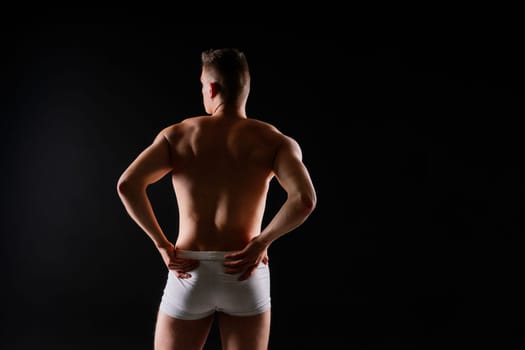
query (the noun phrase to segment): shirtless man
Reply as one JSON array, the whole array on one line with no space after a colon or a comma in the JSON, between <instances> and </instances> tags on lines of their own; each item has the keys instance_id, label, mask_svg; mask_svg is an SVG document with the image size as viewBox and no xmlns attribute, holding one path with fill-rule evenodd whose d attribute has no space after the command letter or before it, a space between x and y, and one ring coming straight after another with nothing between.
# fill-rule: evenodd
<instances>
[{"instance_id":1,"label":"shirtless man","mask_svg":"<svg viewBox=\"0 0 525 350\"><path fill-rule=\"evenodd\" d=\"M191 117L163 129L120 176L117 187L119 195L129 215L152 240L168 269L168 275L156 322L154 345L156 350L171 349L191 350L204 348L215 313L219 317L218 321L223 349L238 349L255 350L268 348L270 332L270 277L267 251L272 242L301 225L316 207L316 194L309 173L302 160L302 152L298 143L268 123L247 117L245 109L250 89L250 74L245 54L237 49L206 50L201 54L202 67L201 78L203 103L207 115ZM179 210L179 230L175 244L171 243L157 221L146 191L147 187L167 175L171 175ZM275 177L287 194L287 199L268 225L261 227L270 181Z\"/></svg>"}]
</instances>

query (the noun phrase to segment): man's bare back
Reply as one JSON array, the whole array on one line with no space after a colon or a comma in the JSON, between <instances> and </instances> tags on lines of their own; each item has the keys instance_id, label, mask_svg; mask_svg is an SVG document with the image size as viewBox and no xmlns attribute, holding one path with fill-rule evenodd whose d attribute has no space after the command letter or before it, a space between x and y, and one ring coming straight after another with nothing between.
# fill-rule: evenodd
<instances>
[{"instance_id":1,"label":"man's bare back","mask_svg":"<svg viewBox=\"0 0 525 350\"><path fill-rule=\"evenodd\" d=\"M162 133L169 144L173 164L172 181L177 197L180 218L177 248L191 250L209 250L222 251L241 250L254 237L260 233L269 184L274 175L273 170L274 160L280 146L291 141L271 125L261 121L233 116L203 116L186 119L182 122L166 128Z\"/></svg>"}]
</instances>

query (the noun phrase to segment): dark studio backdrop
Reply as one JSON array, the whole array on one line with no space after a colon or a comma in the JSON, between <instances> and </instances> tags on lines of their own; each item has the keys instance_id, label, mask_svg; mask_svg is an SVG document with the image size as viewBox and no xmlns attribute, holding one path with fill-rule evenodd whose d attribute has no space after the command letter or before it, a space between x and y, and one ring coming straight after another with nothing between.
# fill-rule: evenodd
<instances>
[{"instance_id":1,"label":"dark studio backdrop","mask_svg":"<svg viewBox=\"0 0 525 350\"><path fill-rule=\"evenodd\" d=\"M156 313L165 280L165 269L155 247L126 214L116 192L116 181L123 170L163 127L189 116L203 114L200 91L200 51L211 47L235 46L245 50L252 70L252 90L247 109L249 116L270 122L300 142L318 192L318 208L303 226L274 243L271 248L273 318L270 349L333 349L442 348L448 344L514 343L523 346L523 216L523 67L516 27L499 27L499 31L467 28L449 35L440 30L399 34L370 24L346 32L344 26L261 26L246 24L205 30L201 24L175 25L164 15L99 14L49 11L23 20L7 29L6 47L10 47L5 74L7 103L2 107L3 268L1 345L6 349L150 349ZM175 197L166 178L148 190L161 224L170 237L175 238L177 223ZM274 183L267 205L268 217L276 211L285 196ZM216 349L217 335L214 330L207 349Z\"/></svg>"}]
</instances>

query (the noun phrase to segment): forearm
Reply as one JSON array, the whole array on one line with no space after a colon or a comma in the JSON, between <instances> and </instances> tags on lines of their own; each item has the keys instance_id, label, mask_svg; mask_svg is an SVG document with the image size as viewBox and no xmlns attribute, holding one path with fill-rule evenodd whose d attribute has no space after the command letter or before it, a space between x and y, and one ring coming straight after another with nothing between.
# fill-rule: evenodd
<instances>
[{"instance_id":1,"label":"forearm","mask_svg":"<svg viewBox=\"0 0 525 350\"><path fill-rule=\"evenodd\" d=\"M142 229L150 238L157 247L160 248L169 244L169 241L163 232L154 213L151 203L147 195L146 188L144 187L124 187L119 187L119 195L129 215Z\"/></svg>"},{"instance_id":2,"label":"forearm","mask_svg":"<svg viewBox=\"0 0 525 350\"><path fill-rule=\"evenodd\" d=\"M309 198L297 194L292 196L288 196L287 200L257 238L257 240L266 246L268 246L275 240L289 232L295 229L303 223L314 210L315 202Z\"/></svg>"}]
</instances>

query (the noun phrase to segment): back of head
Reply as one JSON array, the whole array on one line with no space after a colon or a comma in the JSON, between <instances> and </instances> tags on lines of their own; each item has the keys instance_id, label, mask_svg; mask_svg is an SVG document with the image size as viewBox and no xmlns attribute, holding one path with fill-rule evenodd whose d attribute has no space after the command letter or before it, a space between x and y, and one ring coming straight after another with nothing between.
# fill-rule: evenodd
<instances>
[{"instance_id":1,"label":"back of head","mask_svg":"<svg viewBox=\"0 0 525 350\"><path fill-rule=\"evenodd\" d=\"M250 75L249 68L245 54L237 48L221 48L219 49L210 49L202 52L201 57L202 67L219 85L219 93L225 102L231 103L247 98L250 88Z\"/></svg>"}]
</instances>

